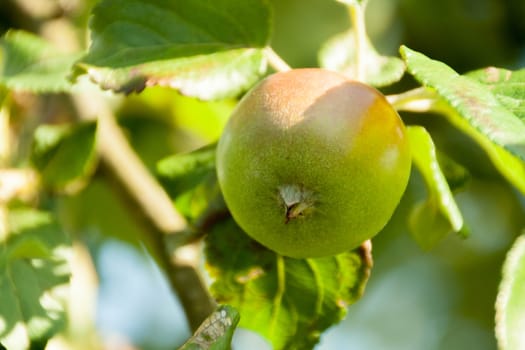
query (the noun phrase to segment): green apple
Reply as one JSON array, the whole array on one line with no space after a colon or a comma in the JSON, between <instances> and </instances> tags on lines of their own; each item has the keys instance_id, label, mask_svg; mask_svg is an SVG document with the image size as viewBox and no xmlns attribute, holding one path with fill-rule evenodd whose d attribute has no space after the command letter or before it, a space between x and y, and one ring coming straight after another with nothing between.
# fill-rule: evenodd
<instances>
[{"instance_id":1,"label":"green apple","mask_svg":"<svg viewBox=\"0 0 525 350\"><path fill-rule=\"evenodd\" d=\"M217 151L217 171L219 184L230 212L240 227L256 241L282 255L297 258L319 257L333 255L355 248L378 233L390 219L407 185L411 164L410 150L404 124L397 113L380 92L360 82L352 81L337 73L321 69L298 69L271 75L262 81L243 97L234 111L219 141Z\"/></svg>"}]
</instances>

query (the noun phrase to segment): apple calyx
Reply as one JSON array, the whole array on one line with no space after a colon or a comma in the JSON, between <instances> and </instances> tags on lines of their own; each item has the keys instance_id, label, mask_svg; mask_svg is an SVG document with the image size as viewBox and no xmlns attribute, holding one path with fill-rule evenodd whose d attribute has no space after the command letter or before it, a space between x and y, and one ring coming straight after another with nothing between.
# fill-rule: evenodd
<instances>
[{"instance_id":1,"label":"apple calyx","mask_svg":"<svg viewBox=\"0 0 525 350\"><path fill-rule=\"evenodd\" d=\"M302 185L287 184L279 187L279 197L284 206L285 224L288 224L292 220L298 218L305 218L313 212L315 203L315 196L314 192L307 190Z\"/></svg>"}]
</instances>

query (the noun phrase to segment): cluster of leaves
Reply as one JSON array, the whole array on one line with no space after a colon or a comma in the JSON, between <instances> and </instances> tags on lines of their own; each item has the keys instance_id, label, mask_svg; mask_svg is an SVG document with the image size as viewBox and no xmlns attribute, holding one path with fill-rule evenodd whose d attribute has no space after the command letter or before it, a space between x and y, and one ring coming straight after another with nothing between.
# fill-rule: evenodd
<instances>
[{"instance_id":1,"label":"cluster of leaves","mask_svg":"<svg viewBox=\"0 0 525 350\"><path fill-rule=\"evenodd\" d=\"M183 94L206 100L238 97L267 73L271 17L271 9L265 0L232 1L102 0L93 10L90 24L91 44L87 52L64 53L36 35L11 29L1 40L0 87L2 92L67 93L74 95L92 87L84 81L85 76L101 87L119 93L139 92L154 85L171 87ZM174 155L159 162L156 175L192 228L190 235L207 234L206 253L209 270L215 281L210 288L216 300L234 307L222 306L182 348L187 349L227 349L236 325L255 331L270 341L275 349L313 348L324 331L344 318L347 307L362 295L371 267L370 249L366 246L334 257L298 260L281 257L249 239L228 215L215 179L215 148L213 144L194 152ZM391 97L392 104L399 110L439 113L480 145L503 176L525 195L525 71L511 71L493 67L461 75L444 64L406 47L400 48L401 58L380 56L361 29L357 27L329 40L320 52L320 66L362 79L371 85L381 87L398 82L407 70L420 84L421 88ZM64 307L56 300L56 289L67 281L68 275L64 253L70 245L50 213L36 211L15 201L3 203L0 196L0 208L8 213L5 235L0 224L0 287L2 297L14 301L0 304L0 343L11 349L23 349L36 342L49 339L64 327ZM414 239L425 249L429 249L450 233L468 234L453 194L469 179L467 170L435 147L431 136L422 126L408 126L408 133L413 151L413 164L425 181L427 196L414 203L409 219ZM63 192L89 180L97 165L96 149L97 123L90 122L64 126L41 125L35 130L30 163L41 179L41 190ZM525 339L519 329L525 306L519 297L524 285L525 258L523 239L519 239L509 256L498 302L498 338L504 350L524 347ZM366 1L342 1L357 18L364 15ZM1 108L10 108L6 97Z\"/></svg>"}]
</instances>

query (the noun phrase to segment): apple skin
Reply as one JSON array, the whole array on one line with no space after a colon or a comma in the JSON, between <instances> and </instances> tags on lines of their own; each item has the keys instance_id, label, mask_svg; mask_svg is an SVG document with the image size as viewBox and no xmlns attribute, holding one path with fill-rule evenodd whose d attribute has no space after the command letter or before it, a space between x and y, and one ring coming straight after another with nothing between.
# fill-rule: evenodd
<instances>
[{"instance_id":1,"label":"apple skin","mask_svg":"<svg viewBox=\"0 0 525 350\"><path fill-rule=\"evenodd\" d=\"M282 255L295 258L308 258L335 255L355 248L378 233L388 222L399 202L408 182L411 165L409 144L402 120L380 92L360 82L352 81L337 73L317 68L293 70L272 75L263 80L243 97L234 111L219 141L217 149L217 172L219 184L226 203L234 219L243 230L256 241Z\"/></svg>"}]
</instances>

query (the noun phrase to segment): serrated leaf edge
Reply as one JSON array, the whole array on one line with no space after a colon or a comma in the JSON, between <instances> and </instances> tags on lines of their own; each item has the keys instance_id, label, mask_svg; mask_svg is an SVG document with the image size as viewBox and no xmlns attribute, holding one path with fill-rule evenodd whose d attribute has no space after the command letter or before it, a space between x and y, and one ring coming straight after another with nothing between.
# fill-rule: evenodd
<instances>
[{"instance_id":1,"label":"serrated leaf edge","mask_svg":"<svg viewBox=\"0 0 525 350\"><path fill-rule=\"evenodd\" d=\"M492 142L508 151L515 156L525 162L525 156L520 154L509 147L508 143L501 142L498 135L498 131L486 130L482 128L476 119L469 116L465 116L460 113L461 108L457 102L442 94L439 89L434 86L434 84L428 84L425 79L423 79L417 76L419 70L412 68L407 64L407 69L414 77L418 81L425 86L435 90L440 97L456 111L461 118L467 121L469 125L482 135L486 135ZM403 45L400 48L400 52L405 62L412 56L420 55L433 62L440 65L442 69L446 70L456 78L478 87L492 98L491 107L496 108L505 114L509 118L513 117L520 121L514 114L503 106L501 104L495 95L481 83L476 80L460 74L442 62L430 58Z\"/></svg>"}]
</instances>

